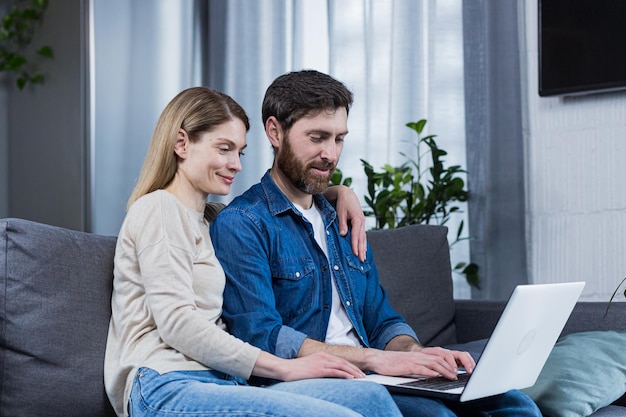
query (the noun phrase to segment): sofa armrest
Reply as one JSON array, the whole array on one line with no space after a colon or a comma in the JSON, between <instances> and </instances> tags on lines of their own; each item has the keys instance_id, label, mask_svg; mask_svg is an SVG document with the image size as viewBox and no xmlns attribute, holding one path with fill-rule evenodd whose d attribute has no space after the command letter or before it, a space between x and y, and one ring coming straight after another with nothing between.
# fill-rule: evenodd
<instances>
[{"instance_id":1,"label":"sofa armrest","mask_svg":"<svg viewBox=\"0 0 626 417\"><path fill-rule=\"evenodd\" d=\"M468 300L455 300L455 321L458 344L486 338L490 336L506 304L504 301ZM563 330L562 335L577 332L605 330L611 330L626 331L626 302L613 302L605 316L607 302L594 301L596 302L578 302L575 307Z\"/></svg>"}]
</instances>

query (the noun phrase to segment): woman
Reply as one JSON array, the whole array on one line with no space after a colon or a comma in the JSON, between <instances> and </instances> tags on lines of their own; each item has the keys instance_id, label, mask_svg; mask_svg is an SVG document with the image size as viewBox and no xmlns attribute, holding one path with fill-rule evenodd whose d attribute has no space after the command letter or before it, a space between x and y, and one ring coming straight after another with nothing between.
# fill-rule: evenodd
<instances>
[{"instance_id":1,"label":"woman","mask_svg":"<svg viewBox=\"0 0 626 417\"><path fill-rule=\"evenodd\" d=\"M159 119L137 184L128 202L128 212L120 231L115 254L112 314L105 358L105 383L108 395L118 415L145 416L265 415L270 416L396 416L400 413L385 388L366 382L351 382L343 380L364 376L360 370L348 362L325 353L287 361L266 353L228 334L221 320L222 296L225 280L223 271L214 253L203 214L208 194L224 195L228 193L236 173L241 170L240 158L245 147L249 121L243 109L231 98L215 90L199 87L183 91L168 104ZM246 386L244 380L253 375L289 381L266 388ZM332 377L336 379L306 379Z\"/></svg>"}]
</instances>

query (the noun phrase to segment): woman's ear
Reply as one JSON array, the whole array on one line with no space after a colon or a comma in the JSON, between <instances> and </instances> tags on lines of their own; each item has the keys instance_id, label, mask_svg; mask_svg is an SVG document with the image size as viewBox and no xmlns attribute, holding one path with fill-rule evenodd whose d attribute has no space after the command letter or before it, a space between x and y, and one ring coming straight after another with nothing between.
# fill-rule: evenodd
<instances>
[{"instance_id":1,"label":"woman's ear","mask_svg":"<svg viewBox=\"0 0 626 417\"><path fill-rule=\"evenodd\" d=\"M265 128L266 134L273 148L275 149L279 148L282 140L283 133L281 125L278 121L274 116L270 116L265 123Z\"/></svg>"},{"instance_id":2,"label":"woman's ear","mask_svg":"<svg viewBox=\"0 0 626 417\"><path fill-rule=\"evenodd\" d=\"M182 128L178 131L174 147L174 151L179 158L185 159L187 155L187 150L189 139L187 132Z\"/></svg>"}]
</instances>

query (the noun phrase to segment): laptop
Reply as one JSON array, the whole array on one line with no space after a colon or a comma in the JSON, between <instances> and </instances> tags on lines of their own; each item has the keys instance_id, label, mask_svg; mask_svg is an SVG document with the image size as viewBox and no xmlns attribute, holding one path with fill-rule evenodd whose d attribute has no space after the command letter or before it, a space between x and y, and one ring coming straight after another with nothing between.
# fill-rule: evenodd
<instances>
[{"instance_id":1,"label":"laptop","mask_svg":"<svg viewBox=\"0 0 626 417\"><path fill-rule=\"evenodd\" d=\"M528 285L520 285L515 288L471 375L459 370L459 381L453 381L440 377L421 377L417 376L395 377L372 374L360 380L369 380L385 385L390 392L431 397L463 402L503 393L512 389L522 389L534 385L550 353L569 317L585 285L584 281L567 283ZM440 383L450 384L454 386L438 387Z\"/></svg>"}]
</instances>

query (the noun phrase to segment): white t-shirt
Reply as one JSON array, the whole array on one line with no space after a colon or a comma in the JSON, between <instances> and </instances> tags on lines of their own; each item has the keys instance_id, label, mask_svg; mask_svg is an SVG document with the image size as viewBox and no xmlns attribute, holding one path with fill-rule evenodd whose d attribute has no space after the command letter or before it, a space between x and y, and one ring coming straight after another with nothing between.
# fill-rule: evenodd
<instances>
[{"instance_id":1,"label":"white t-shirt","mask_svg":"<svg viewBox=\"0 0 626 417\"><path fill-rule=\"evenodd\" d=\"M335 279L332 268L329 268L332 279L332 301L330 317L326 335L325 343L339 345L345 345L362 347L355 330L347 314L339 296ZM316 241L328 259L328 250L326 240L326 232L320 211L314 203L310 209L305 209L298 205L294 205L313 226L314 236Z\"/></svg>"}]
</instances>

